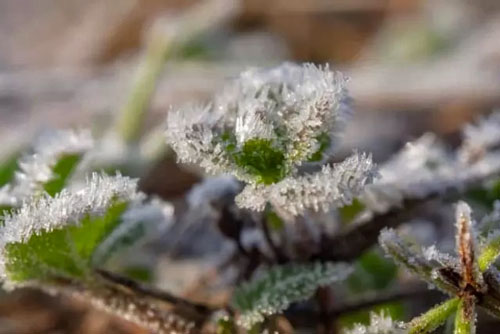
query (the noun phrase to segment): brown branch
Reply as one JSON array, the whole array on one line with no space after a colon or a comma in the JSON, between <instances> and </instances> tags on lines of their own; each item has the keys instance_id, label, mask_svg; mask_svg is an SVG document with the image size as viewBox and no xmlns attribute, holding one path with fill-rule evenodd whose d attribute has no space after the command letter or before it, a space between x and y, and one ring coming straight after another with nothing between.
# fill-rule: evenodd
<instances>
[{"instance_id":1,"label":"brown branch","mask_svg":"<svg viewBox=\"0 0 500 334\"><path fill-rule=\"evenodd\" d=\"M435 198L433 195L428 198L405 200L401 206L384 214L376 216L371 220L360 225L356 224L350 229L340 234L333 237L324 236L319 253L312 256L312 260L331 261L350 261L355 259L377 242L379 233L384 227L395 227L416 216L416 213L422 210L429 202Z\"/></svg>"},{"instance_id":2,"label":"brown branch","mask_svg":"<svg viewBox=\"0 0 500 334\"><path fill-rule=\"evenodd\" d=\"M193 302L171 294L165 291L153 288L154 287L147 286L128 278L115 273L100 269L96 269L95 271L98 276L108 282L128 289L139 295L159 301L171 304L175 307L193 311L205 319L216 310L215 309L206 305Z\"/></svg>"}]
</instances>

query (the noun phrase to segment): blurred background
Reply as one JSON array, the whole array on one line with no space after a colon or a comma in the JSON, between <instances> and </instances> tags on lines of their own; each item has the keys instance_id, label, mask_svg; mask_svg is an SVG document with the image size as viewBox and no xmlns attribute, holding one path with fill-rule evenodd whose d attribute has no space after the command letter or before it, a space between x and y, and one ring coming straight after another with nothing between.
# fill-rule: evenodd
<instances>
[{"instance_id":1,"label":"blurred background","mask_svg":"<svg viewBox=\"0 0 500 334\"><path fill-rule=\"evenodd\" d=\"M141 186L144 191L172 200L180 198L200 177L196 170L179 168L158 134L169 108L191 101L206 101L223 82L249 67L275 65L285 61L324 63L347 74L355 112L354 120L348 127L341 155L355 148L373 153L376 160L382 161L403 144L428 131L436 132L453 145L457 142L463 124L495 109L500 103L500 0L490 0L160 0L0 0L0 141L3 152L46 129L89 126L99 135L114 127L129 144L137 140L140 131L151 158L149 166L131 174L141 177ZM138 328L90 309L73 301L53 298L31 291L22 291L0 297L0 333L146 333ZM176 268L176 272L188 277L197 275L188 265ZM126 122L129 114L140 120L135 128Z\"/></svg>"}]
</instances>

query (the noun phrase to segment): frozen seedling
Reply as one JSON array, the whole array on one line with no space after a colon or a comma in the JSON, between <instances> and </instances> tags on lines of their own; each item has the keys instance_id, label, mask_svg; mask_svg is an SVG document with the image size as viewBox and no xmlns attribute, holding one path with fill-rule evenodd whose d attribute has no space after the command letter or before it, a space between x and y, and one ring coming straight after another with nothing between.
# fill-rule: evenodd
<instances>
[{"instance_id":1,"label":"frozen seedling","mask_svg":"<svg viewBox=\"0 0 500 334\"><path fill-rule=\"evenodd\" d=\"M349 203L375 175L373 163L370 156L356 153L345 161L332 166L324 166L321 171L310 175L301 175L299 167L305 163L323 163L337 144L350 113L347 103L346 80L342 74L332 71L326 66L285 64L271 70L252 70L242 73L237 79L215 96L210 105L192 107L169 111L166 133L168 143L173 147L180 161L198 163L209 172L233 174L240 180L246 183L246 187L237 198L239 206L262 211L269 202L284 214L297 215L308 209L324 209Z\"/></svg>"},{"instance_id":2,"label":"frozen seedling","mask_svg":"<svg viewBox=\"0 0 500 334\"><path fill-rule=\"evenodd\" d=\"M498 233L494 232L485 237L478 237L471 215L471 208L464 202L458 202L456 209L456 258L439 252L435 247L420 250L414 245L410 245L398 236L395 231L387 229L380 234L380 242L385 251L399 263L432 285L449 294L452 298L411 321L408 325L409 334L424 333L430 333L445 322L450 315L455 313L455 334L464 334L475 333L476 321L476 306L480 306L496 317L500 317L500 298L499 300L500 283L497 269L492 264L500 254L500 238Z\"/></svg>"}]
</instances>

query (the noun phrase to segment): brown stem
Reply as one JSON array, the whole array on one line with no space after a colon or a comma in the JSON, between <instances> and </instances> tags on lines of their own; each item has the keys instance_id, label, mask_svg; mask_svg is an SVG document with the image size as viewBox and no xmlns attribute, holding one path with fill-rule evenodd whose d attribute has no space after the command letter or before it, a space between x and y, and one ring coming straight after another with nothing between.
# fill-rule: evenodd
<instances>
[{"instance_id":1,"label":"brown stem","mask_svg":"<svg viewBox=\"0 0 500 334\"><path fill-rule=\"evenodd\" d=\"M121 275L100 269L96 269L95 272L103 279L108 282L128 289L138 295L164 302L171 304L177 308L188 309L195 312L202 318L206 318L215 311L215 309L203 304L196 303L171 294L165 291L156 289L152 287L144 285Z\"/></svg>"},{"instance_id":2,"label":"brown stem","mask_svg":"<svg viewBox=\"0 0 500 334\"><path fill-rule=\"evenodd\" d=\"M335 321L336 317L332 313L334 296L331 287L319 287L316 293L316 300L318 301L319 311L319 319L322 326L318 326L318 333L331 334L335 334L336 332Z\"/></svg>"}]
</instances>

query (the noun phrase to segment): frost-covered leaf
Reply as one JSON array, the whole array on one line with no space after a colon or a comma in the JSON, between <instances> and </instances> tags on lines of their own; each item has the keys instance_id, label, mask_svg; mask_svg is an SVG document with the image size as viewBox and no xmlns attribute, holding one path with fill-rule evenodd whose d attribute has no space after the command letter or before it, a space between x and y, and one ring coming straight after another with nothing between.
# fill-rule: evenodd
<instances>
[{"instance_id":1,"label":"frost-covered leaf","mask_svg":"<svg viewBox=\"0 0 500 334\"><path fill-rule=\"evenodd\" d=\"M265 70L252 70L242 73L238 79L215 96L212 104L205 107L192 107L169 113L166 133L168 141L177 153L181 161L198 163L210 172L228 172L249 183L274 183L289 175L295 167L311 159L320 160L327 150L325 146L333 149L350 113L346 105L348 99L345 87L345 78L339 73L330 71L328 67L318 67L308 64L301 66L288 63L273 69Z\"/></svg>"},{"instance_id":2,"label":"frost-covered leaf","mask_svg":"<svg viewBox=\"0 0 500 334\"><path fill-rule=\"evenodd\" d=\"M238 79L213 98L212 104L204 107L196 106L169 112L166 132L167 140L176 152L180 161L198 164L209 172L230 174L248 184L236 201L240 206L262 211L269 202L287 215L301 215L306 209L323 210L350 202L358 195L365 184L371 183L376 172L370 157L358 153L334 166L326 166L319 172L309 175L301 175L298 168L305 163L322 162L335 147L350 114L347 93L345 86L346 80L340 73L333 72L326 66L284 64L276 68L267 70L253 70L242 73Z\"/></svg>"},{"instance_id":3,"label":"frost-covered leaf","mask_svg":"<svg viewBox=\"0 0 500 334\"><path fill-rule=\"evenodd\" d=\"M487 151L489 149L497 147L500 143L500 112L496 111L490 115L481 119L475 124L468 124L463 131L463 144L459 151L459 156L462 161L469 162L474 162L481 158Z\"/></svg>"},{"instance_id":4,"label":"frost-covered leaf","mask_svg":"<svg viewBox=\"0 0 500 334\"><path fill-rule=\"evenodd\" d=\"M252 326L265 320L265 317L282 312L288 308L290 304L308 299L315 293L316 289L323 286L327 286L337 281L345 279L352 271L348 265L340 263L336 264L328 263L324 264L320 263L315 263L311 264L292 264L274 267L269 270L259 277L243 285L235 291L233 302L234 306L241 312L237 322L241 326L247 328L251 328Z\"/></svg>"},{"instance_id":5,"label":"frost-covered leaf","mask_svg":"<svg viewBox=\"0 0 500 334\"><path fill-rule=\"evenodd\" d=\"M56 131L47 133L41 136L34 145L32 153L26 154L19 159L18 164L18 169L15 174L14 178L7 187L11 202L18 206L28 197L44 192L53 196L63 189L72 173L76 168L85 153L93 147L93 141L88 131L68 131Z\"/></svg>"},{"instance_id":6,"label":"frost-covered leaf","mask_svg":"<svg viewBox=\"0 0 500 334\"><path fill-rule=\"evenodd\" d=\"M404 199L419 199L434 195L438 195L446 191L455 190L462 192L476 185L482 181L497 177L500 173L500 117L500 112L496 112L484 120L480 121L478 125L470 125L466 127L463 144L461 148L455 151L448 149L434 134L426 134L414 141L406 144L404 148L386 162L380 165L379 171L381 176L373 184L366 187L364 192L359 199L369 210L377 212L385 212L394 207L400 205Z\"/></svg>"},{"instance_id":7,"label":"frost-covered leaf","mask_svg":"<svg viewBox=\"0 0 500 334\"><path fill-rule=\"evenodd\" d=\"M450 283L446 278L441 275L440 269L447 267L454 272L458 269L458 262L450 256L440 253L433 247L425 249L407 242L397 235L395 231L391 229L384 229L379 236L379 242L385 252L389 255L398 263L418 276L422 279L446 292L453 293L458 292L457 287Z\"/></svg>"},{"instance_id":8,"label":"frost-covered leaf","mask_svg":"<svg viewBox=\"0 0 500 334\"><path fill-rule=\"evenodd\" d=\"M33 281L61 277L83 277L90 268L92 255L97 247L119 224L121 215L128 206L142 199L142 195L136 192L136 182L120 175L112 177L94 173L81 189L64 189L53 197L47 194L29 200L20 208L7 215L3 224L0 228L0 274L6 285L28 284Z\"/></svg>"},{"instance_id":9,"label":"frost-covered leaf","mask_svg":"<svg viewBox=\"0 0 500 334\"><path fill-rule=\"evenodd\" d=\"M408 330L406 329L404 324L395 321L388 317L381 314L372 313L370 316L370 322L367 326L360 324L355 325L354 327L348 330L344 331L345 334L407 334Z\"/></svg>"},{"instance_id":10,"label":"frost-covered leaf","mask_svg":"<svg viewBox=\"0 0 500 334\"><path fill-rule=\"evenodd\" d=\"M249 185L237 196L236 201L239 206L259 211L264 210L266 203L270 202L277 211L294 216L301 214L308 209L325 212L333 207L337 207L352 203L355 197L361 193L365 185L371 183L376 174L375 167L370 155L356 153L342 162L331 166L325 165L320 172L303 176L289 177L271 186Z\"/></svg>"}]
</instances>

